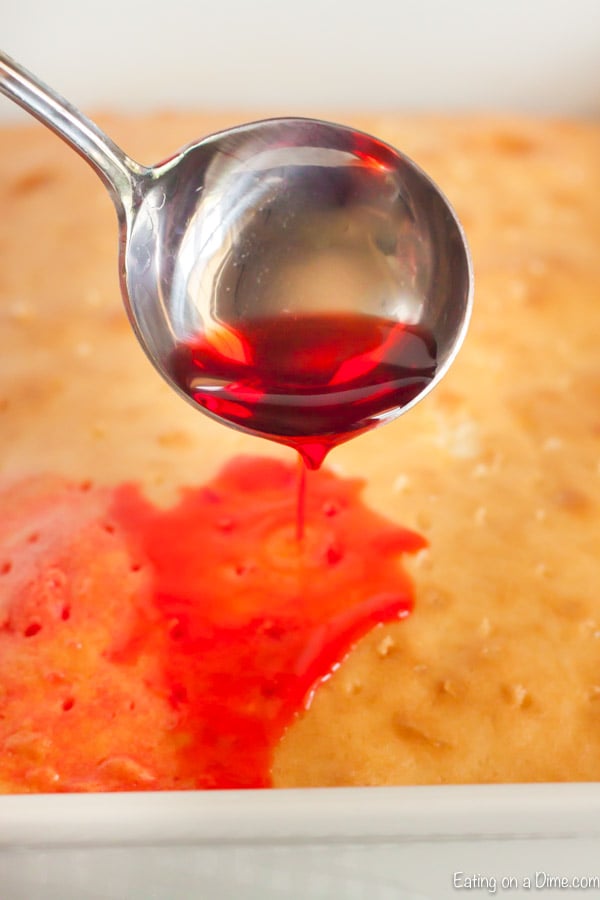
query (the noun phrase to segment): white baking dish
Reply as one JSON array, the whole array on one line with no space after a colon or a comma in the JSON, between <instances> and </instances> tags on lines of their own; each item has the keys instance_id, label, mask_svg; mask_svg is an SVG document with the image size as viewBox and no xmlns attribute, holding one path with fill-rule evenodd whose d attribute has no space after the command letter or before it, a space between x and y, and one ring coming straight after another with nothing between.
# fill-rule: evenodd
<instances>
[{"instance_id":1,"label":"white baking dish","mask_svg":"<svg viewBox=\"0 0 600 900\"><path fill-rule=\"evenodd\" d=\"M523 898L542 891L545 897L600 896L600 785L561 785L418 787L83 795L0 797L0 895L3 900L123 900L130 897L151 900L257 898L400 900L442 900L464 894L481 897L496 894Z\"/></svg>"},{"instance_id":2,"label":"white baking dish","mask_svg":"<svg viewBox=\"0 0 600 900\"><path fill-rule=\"evenodd\" d=\"M502 110L530 113L589 115L600 113L600 7L597 0L429 0L381 0L371 7L362 0L300 0L275 3L271 0L230 0L226 3L190 3L185 0L171 0L166 6L154 0L142 4L118 0L104 0L91 22L88 6L76 0L22 0L2 4L2 47L83 108L139 109L176 108L245 110L290 114L343 110ZM15 116L15 107L1 103L0 117Z\"/></svg>"},{"instance_id":3,"label":"white baking dish","mask_svg":"<svg viewBox=\"0 0 600 900\"><path fill-rule=\"evenodd\" d=\"M600 785L546 785L337 789L287 791L26 796L0 797L0 900L155 900L245 898L440 900L465 896L547 897L600 896L600 888L574 888L572 879L600 879ZM338 35L340 5L306 0L301 7L278 3L276 23L271 18L275 6L267 1L190 5L177 0L169 5L170 20L161 20L165 8L150 1L142 6L108 0L92 24L88 6L72 0L43 5L37 0L22 0L3 9L3 47L84 107L222 106L291 112L349 108L510 109L559 113L598 112L600 62L597 0L512 0L483 4L475 0L435 5L382 0L375 11L353 1L345 5L342 35ZM10 118L16 109L7 102L0 105L0 118ZM558 887L562 878L572 887Z\"/></svg>"}]
</instances>

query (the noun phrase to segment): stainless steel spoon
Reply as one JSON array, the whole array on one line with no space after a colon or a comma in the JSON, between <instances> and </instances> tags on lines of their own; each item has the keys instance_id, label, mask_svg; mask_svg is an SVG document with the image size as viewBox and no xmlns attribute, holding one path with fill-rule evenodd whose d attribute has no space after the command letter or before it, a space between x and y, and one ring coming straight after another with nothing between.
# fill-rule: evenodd
<instances>
[{"instance_id":1,"label":"stainless steel spoon","mask_svg":"<svg viewBox=\"0 0 600 900\"><path fill-rule=\"evenodd\" d=\"M471 307L472 273L465 237L453 210L432 181L411 160L374 138L351 129L316 120L283 118L242 125L191 144L159 166L145 167L133 161L77 109L5 54L0 53L0 90L46 125L89 162L109 190L117 211L120 233L120 271L123 299L134 331L155 368L178 392L216 418L244 431L298 446L308 437L320 437L329 446L335 444L335 427L325 411L331 399L307 386L302 369L311 364L299 346L307 335L315 357L314 330L327 323L329 339L336 314L374 317L407 327L414 359L406 365L419 367L418 358L428 355L428 378L414 379L411 391L395 397L392 390L385 402L345 419L346 437L395 417L413 405L438 382L454 358L465 335ZM281 347L289 346L292 362L267 342L262 349L273 369L275 355L287 371L278 384L278 370L271 371L272 390L267 399L269 415L249 415L248 396L257 398L255 350L242 340L247 325L273 321L276 316ZM215 351L192 376L182 370L180 350L201 339ZM336 410L357 403L355 384L334 378ZM280 414L296 394L303 399L293 421ZM308 393L322 413L316 418L309 413ZM220 364L224 359L234 367L235 377ZM230 387L245 388L232 399ZM418 338L429 335L422 347Z\"/></svg>"}]
</instances>

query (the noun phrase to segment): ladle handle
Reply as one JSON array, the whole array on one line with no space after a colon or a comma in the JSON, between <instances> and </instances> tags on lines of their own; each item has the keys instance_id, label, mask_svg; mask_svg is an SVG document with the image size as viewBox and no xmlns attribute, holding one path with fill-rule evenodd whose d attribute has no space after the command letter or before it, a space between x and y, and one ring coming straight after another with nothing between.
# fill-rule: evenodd
<instances>
[{"instance_id":1,"label":"ladle handle","mask_svg":"<svg viewBox=\"0 0 600 900\"><path fill-rule=\"evenodd\" d=\"M131 159L106 135L74 106L5 53L0 50L0 91L26 110L53 131L86 160L98 174L110 192L120 217L132 206L136 178L146 170Z\"/></svg>"}]
</instances>

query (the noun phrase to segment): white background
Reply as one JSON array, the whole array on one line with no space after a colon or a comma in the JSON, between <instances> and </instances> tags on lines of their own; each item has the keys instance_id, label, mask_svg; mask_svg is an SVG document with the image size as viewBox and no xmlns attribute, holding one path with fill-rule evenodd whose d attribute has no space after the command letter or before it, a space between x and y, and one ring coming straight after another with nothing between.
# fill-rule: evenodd
<instances>
[{"instance_id":1,"label":"white background","mask_svg":"<svg viewBox=\"0 0 600 900\"><path fill-rule=\"evenodd\" d=\"M600 116L600 0L305 0L112 0L93 5L83 0L1 0L0 37L2 47L84 109L223 108L293 113L341 109L505 110ZM0 97L0 119L19 115L7 101Z\"/></svg>"}]
</instances>

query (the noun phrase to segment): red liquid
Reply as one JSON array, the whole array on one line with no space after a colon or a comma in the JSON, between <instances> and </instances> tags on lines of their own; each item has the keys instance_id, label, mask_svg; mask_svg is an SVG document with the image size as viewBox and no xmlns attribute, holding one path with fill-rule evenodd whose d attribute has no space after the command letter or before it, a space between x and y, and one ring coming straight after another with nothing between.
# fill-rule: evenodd
<instances>
[{"instance_id":1,"label":"red liquid","mask_svg":"<svg viewBox=\"0 0 600 900\"><path fill-rule=\"evenodd\" d=\"M436 344L431 332L376 316L322 313L309 315L248 319L240 332L220 325L175 349L169 369L176 384L201 407L232 425L296 448L309 468L317 468L331 448L371 428L404 407L426 388L436 373Z\"/></svg>"},{"instance_id":2,"label":"red liquid","mask_svg":"<svg viewBox=\"0 0 600 900\"><path fill-rule=\"evenodd\" d=\"M296 515L296 538L299 542L303 539L305 527L306 503L306 483L307 469L306 465L300 456L298 458L299 463L298 472L297 492Z\"/></svg>"},{"instance_id":3,"label":"red liquid","mask_svg":"<svg viewBox=\"0 0 600 900\"><path fill-rule=\"evenodd\" d=\"M60 791L255 787L269 786L272 754L282 734L358 638L378 623L404 618L412 607L412 589L399 558L424 546L424 539L376 515L359 500L363 482L340 478L325 470L313 473L303 542L296 541L293 528L295 467L257 458L238 458L206 486L185 490L178 504L167 510L152 505L134 485L110 489L67 485L59 479L32 480L0 492L0 684L3 699L0 720L0 782L16 790Z\"/></svg>"}]
</instances>

